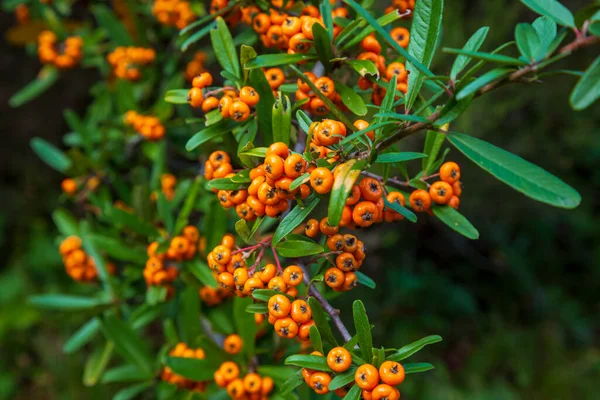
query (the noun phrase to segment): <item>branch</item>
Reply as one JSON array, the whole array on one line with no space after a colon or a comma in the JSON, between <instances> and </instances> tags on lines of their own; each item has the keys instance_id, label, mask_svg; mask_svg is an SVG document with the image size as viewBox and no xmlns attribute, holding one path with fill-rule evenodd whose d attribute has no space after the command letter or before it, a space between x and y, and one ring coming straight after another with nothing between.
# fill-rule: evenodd
<instances>
[{"instance_id":1,"label":"branch","mask_svg":"<svg viewBox=\"0 0 600 400\"><path fill-rule=\"evenodd\" d=\"M316 287L310 284L310 280L308 272L306 266L302 263L298 262L297 265L302 269L304 282L308 288L308 293L314 297L321 305L325 311L330 316L332 321L342 336L345 342L351 341L351 336L348 330L343 323L339 317L340 311L332 306L323 296Z\"/></svg>"}]
</instances>

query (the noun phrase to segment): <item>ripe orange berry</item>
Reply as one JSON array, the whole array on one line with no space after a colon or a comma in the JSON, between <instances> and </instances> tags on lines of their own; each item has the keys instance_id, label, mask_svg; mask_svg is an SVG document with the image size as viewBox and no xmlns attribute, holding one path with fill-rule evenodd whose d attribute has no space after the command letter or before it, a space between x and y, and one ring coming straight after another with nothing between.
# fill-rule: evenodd
<instances>
[{"instance_id":1,"label":"ripe orange berry","mask_svg":"<svg viewBox=\"0 0 600 400\"><path fill-rule=\"evenodd\" d=\"M319 231L319 222L315 219L310 219L305 225L305 232L306 236L313 238L314 238L318 235Z\"/></svg>"},{"instance_id":2,"label":"ripe orange berry","mask_svg":"<svg viewBox=\"0 0 600 400\"><path fill-rule=\"evenodd\" d=\"M208 86L212 85L213 79L211 74L207 72L203 72L192 80L192 86L197 88L202 89Z\"/></svg>"},{"instance_id":3,"label":"ripe orange berry","mask_svg":"<svg viewBox=\"0 0 600 400\"><path fill-rule=\"evenodd\" d=\"M239 94L240 100L250 106L255 106L259 101L260 97L256 91L255 90L255 89L249 86L246 86L241 89Z\"/></svg>"},{"instance_id":4,"label":"ripe orange berry","mask_svg":"<svg viewBox=\"0 0 600 400\"><path fill-rule=\"evenodd\" d=\"M282 276L285 283L291 286L296 286L302 283L303 277L303 271L299 266L295 265L291 265L284 269Z\"/></svg>"},{"instance_id":5,"label":"ripe orange berry","mask_svg":"<svg viewBox=\"0 0 600 400\"><path fill-rule=\"evenodd\" d=\"M387 384L392 386L396 386L400 384L404 381L405 377L405 372L403 367L400 363L392 361L386 361L381 364L379 370L380 380Z\"/></svg>"},{"instance_id":6,"label":"ripe orange berry","mask_svg":"<svg viewBox=\"0 0 600 400\"><path fill-rule=\"evenodd\" d=\"M261 379L259 375L255 373L250 373L245 376L243 380L243 384L244 388L247 393L256 393L260 392L261 388Z\"/></svg>"},{"instance_id":7,"label":"ripe orange berry","mask_svg":"<svg viewBox=\"0 0 600 400\"><path fill-rule=\"evenodd\" d=\"M336 258L336 267L345 272L355 271L354 270L356 269L357 263L352 253L348 253L346 252L339 254Z\"/></svg>"},{"instance_id":8,"label":"ripe orange berry","mask_svg":"<svg viewBox=\"0 0 600 400\"><path fill-rule=\"evenodd\" d=\"M449 206L455 209L458 209L460 204L460 199L457 195L451 197L448 203Z\"/></svg>"},{"instance_id":9,"label":"ripe orange berry","mask_svg":"<svg viewBox=\"0 0 600 400\"><path fill-rule=\"evenodd\" d=\"M316 192L320 194L324 194L328 193L331 189L333 185L333 175L330 170L324 167L318 167L311 172L310 178L310 182L311 186Z\"/></svg>"},{"instance_id":10,"label":"ripe orange berry","mask_svg":"<svg viewBox=\"0 0 600 400\"><path fill-rule=\"evenodd\" d=\"M292 304L290 314L292 319L299 324L304 324L312 319L312 312L310 306L303 300L295 300Z\"/></svg>"},{"instance_id":11,"label":"ripe orange berry","mask_svg":"<svg viewBox=\"0 0 600 400\"><path fill-rule=\"evenodd\" d=\"M454 195L458 197L462 194L463 187L462 182L458 181L457 181L452 184L452 190Z\"/></svg>"},{"instance_id":12,"label":"ripe orange berry","mask_svg":"<svg viewBox=\"0 0 600 400\"><path fill-rule=\"evenodd\" d=\"M358 129L361 130L368 128L369 124L367 121L360 119L358 120L356 120L353 125ZM371 131L366 132L366 136L369 137L370 140L374 140L374 133L371 129Z\"/></svg>"},{"instance_id":13,"label":"ripe orange berry","mask_svg":"<svg viewBox=\"0 0 600 400\"><path fill-rule=\"evenodd\" d=\"M283 176L284 172L284 163L283 159L279 156L275 154L269 154L265 159L264 163L265 167L266 176L274 180L277 180Z\"/></svg>"},{"instance_id":14,"label":"ripe orange berry","mask_svg":"<svg viewBox=\"0 0 600 400\"><path fill-rule=\"evenodd\" d=\"M283 24L281 25L283 33L287 36L290 37L297 33L301 31L302 27L302 24L299 18L294 16L287 16L283 22Z\"/></svg>"},{"instance_id":15,"label":"ripe orange berry","mask_svg":"<svg viewBox=\"0 0 600 400\"><path fill-rule=\"evenodd\" d=\"M395 41L402 47L406 49L408 46L410 38L410 33L407 28L399 27L392 29L393 30L389 33Z\"/></svg>"},{"instance_id":16,"label":"ripe orange berry","mask_svg":"<svg viewBox=\"0 0 600 400\"><path fill-rule=\"evenodd\" d=\"M330 375L324 372L319 371L312 374L309 381L309 385L316 393L321 395L329 393L329 389L328 387L332 380Z\"/></svg>"},{"instance_id":17,"label":"ripe orange berry","mask_svg":"<svg viewBox=\"0 0 600 400\"><path fill-rule=\"evenodd\" d=\"M315 85L319 90L319 91L329 98L331 98L335 93L335 85L333 81L329 78L327 77L321 77L317 79L316 79L314 83Z\"/></svg>"},{"instance_id":18,"label":"ripe orange berry","mask_svg":"<svg viewBox=\"0 0 600 400\"><path fill-rule=\"evenodd\" d=\"M339 228L340 227L335 227L330 225L326 216L320 221L319 225L320 231L325 235L329 236L333 235L338 232Z\"/></svg>"},{"instance_id":19,"label":"ripe orange berry","mask_svg":"<svg viewBox=\"0 0 600 400\"><path fill-rule=\"evenodd\" d=\"M327 245L330 251L339 251L343 250L344 244L343 236L340 234L336 234L331 236L327 239Z\"/></svg>"},{"instance_id":20,"label":"ripe orange berry","mask_svg":"<svg viewBox=\"0 0 600 400\"><path fill-rule=\"evenodd\" d=\"M282 292L286 292L287 288L286 284L281 277L277 276L269 280L268 283L267 288L275 291Z\"/></svg>"},{"instance_id":21,"label":"ripe orange berry","mask_svg":"<svg viewBox=\"0 0 600 400\"><path fill-rule=\"evenodd\" d=\"M310 329L312 326L316 326L315 320L311 320L306 323L300 325L299 328L298 334L297 336L299 339L304 341L309 339L310 337Z\"/></svg>"},{"instance_id":22,"label":"ripe orange berry","mask_svg":"<svg viewBox=\"0 0 600 400\"><path fill-rule=\"evenodd\" d=\"M215 97L214 96L210 96L203 101L202 106L202 112L207 113L211 111L219 106L219 100Z\"/></svg>"},{"instance_id":23,"label":"ripe orange berry","mask_svg":"<svg viewBox=\"0 0 600 400\"><path fill-rule=\"evenodd\" d=\"M423 212L429 210L431 206L431 198L428 192L424 190L419 189L412 192L409 198L409 202L412 208L416 211Z\"/></svg>"},{"instance_id":24,"label":"ripe orange berry","mask_svg":"<svg viewBox=\"0 0 600 400\"><path fill-rule=\"evenodd\" d=\"M375 221L378 211L376 204L370 201L362 201L355 205L352 214L353 222L362 227L368 227L372 225Z\"/></svg>"},{"instance_id":25,"label":"ripe orange berry","mask_svg":"<svg viewBox=\"0 0 600 400\"><path fill-rule=\"evenodd\" d=\"M336 347L329 351L327 358L327 362L329 367L335 372L340 373L344 372L349 369L352 362L352 357L349 351L342 347Z\"/></svg>"},{"instance_id":26,"label":"ripe orange berry","mask_svg":"<svg viewBox=\"0 0 600 400\"><path fill-rule=\"evenodd\" d=\"M276 89L283 84L285 80L285 76L283 72L280 68L272 68L265 71L265 75L269 84L271 88L275 90Z\"/></svg>"},{"instance_id":27,"label":"ripe orange berry","mask_svg":"<svg viewBox=\"0 0 600 400\"><path fill-rule=\"evenodd\" d=\"M284 172L286 176L292 179L296 179L303 174L306 168L306 162L303 157L299 154L291 154L285 159L284 164Z\"/></svg>"},{"instance_id":28,"label":"ripe orange berry","mask_svg":"<svg viewBox=\"0 0 600 400\"><path fill-rule=\"evenodd\" d=\"M299 78L298 77L297 83L299 90L305 93L309 93L311 91L310 86L307 85L304 81ZM311 72L305 72L304 74L308 79L309 80L314 83L317 79L315 75Z\"/></svg>"},{"instance_id":29,"label":"ripe orange berry","mask_svg":"<svg viewBox=\"0 0 600 400\"><path fill-rule=\"evenodd\" d=\"M460 168L457 163L451 162L446 162L441 166L440 171L440 179L450 184L454 184L455 182L459 181L460 177Z\"/></svg>"},{"instance_id":30,"label":"ripe orange berry","mask_svg":"<svg viewBox=\"0 0 600 400\"><path fill-rule=\"evenodd\" d=\"M75 194L77 190L77 184L74 179L66 178L68 179L64 179L61 183L61 188L66 194L71 195Z\"/></svg>"},{"instance_id":31,"label":"ripe orange berry","mask_svg":"<svg viewBox=\"0 0 600 400\"><path fill-rule=\"evenodd\" d=\"M234 101L229 107L229 117L234 120L238 122L242 122L248 119L250 115L250 110L249 105L242 101Z\"/></svg>"},{"instance_id":32,"label":"ripe orange berry","mask_svg":"<svg viewBox=\"0 0 600 400\"><path fill-rule=\"evenodd\" d=\"M390 80L395 76L397 77L397 82L399 82L403 81L407 78L407 74L406 69L404 64L399 62L394 62L390 64L389 64L387 68L386 69L386 77L389 81Z\"/></svg>"},{"instance_id":33,"label":"ripe orange berry","mask_svg":"<svg viewBox=\"0 0 600 400\"><path fill-rule=\"evenodd\" d=\"M243 345L242 340L240 336L236 334L232 334L232 335L227 336L224 341L223 347L226 352L230 354L238 354L241 350Z\"/></svg>"},{"instance_id":34,"label":"ripe orange berry","mask_svg":"<svg viewBox=\"0 0 600 400\"><path fill-rule=\"evenodd\" d=\"M355 381L358 386L362 389L367 390L372 390L378 385L379 381L379 374L377 369L373 365L367 364L363 364L356 370L355 377Z\"/></svg>"},{"instance_id":35,"label":"ripe orange berry","mask_svg":"<svg viewBox=\"0 0 600 400\"><path fill-rule=\"evenodd\" d=\"M268 395L273 389L274 387L274 382L272 378L268 377L264 377L262 378L261 387L261 394L264 396Z\"/></svg>"},{"instance_id":36,"label":"ripe orange berry","mask_svg":"<svg viewBox=\"0 0 600 400\"><path fill-rule=\"evenodd\" d=\"M276 321L274 325L275 332L281 337L291 339L297 336L299 328L297 323L293 319L289 317L284 317L286 318L281 318Z\"/></svg>"},{"instance_id":37,"label":"ripe orange berry","mask_svg":"<svg viewBox=\"0 0 600 400\"><path fill-rule=\"evenodd\" d=\"M219 104L218 109L221 114L224 118L228 118L230 115L230 107L233 103L234 101L232 97L228 96L224 96L219 100Z\"/></svg>"},{"instance_id":38,"label":"ripe orange berry","mask_svg":"<svg viewBox=\"0 0 600 400\"><path fill-rule=\"evenodd\" d=\"M264 288L264 284L261 279L255 276L251 277L245 282L244 286L243 293L247 295L251 295L254 290L258 289L262 289Z\"/></svg>"},{"instance_id":39,"label":"ripe orange berry","mask_svg":"<svg viewBox=\"0 0 600 400\"><path fill-rule=\"evenodd\" d=\"M324 280L327 285L332 288L337 288L341 287L344 283L344 273L340 269L336 268L331 268L326 271L324 276Z\"/></svg>"},{"instance_id":40,"label":"ripe orange berry","mask_svg":"<svg viewBox=\"0 0 600 400\"><path fill-rule=\"evenodd\" d=\"M204 101L204 97L203 93L201 89L196 87L192 87L189 91L188 93L187 100L190 105L195 108L197 108L201 107Z\"/></svg>"},{"instance_id":41,"label":"ripe orange berry","mask_svg":"<svg viewBox=\"0 0 600 400\"><path fill-rule=\"evenodd\" d=\"M287 158L289 153L289 149L287 145L285 143L281 142L276 142L272 144L271 144L267 150L266 156L273 154L277 155L283 159Z\"/></svg>"},{"instance_id":42,"label":"ripe orange berry","mask_svg":"<svg viewBox=\"0 0 600 400\"><path fill-rule=\"evenodd\" d=\"M431 198L435 203L440 204L446 204L450 199L453 195L452 187L449 183L442 181L437 181L432 184L429 189L429 193Z\"/></svg>"},{"instance_id":43,"label":"ripe orange berry","mask_svg":"<svg viewBox=\"0 0 600 400\"><path fill-rule=\"evenodd\" d=\"M253 25L254 30L258 33L266 33L269 28L271 25L271 21L268 15L264 13L259 13L254 16L252 25Z\"/></svg>"},{"instance_id":44,"label":"ripe orange berry","mask_svg":"<svg viewBox=\"0 0 600 400\"><path fill-rule=\"evenodd\" d=\"M379 181L373 178L367 177L362 180L359 184L359 188L362 196L365 200L373 202L377 201L382 197L383 191L382 187Z\"/></svg>"},{"instance_id":45,"label":"ripe orange berry","mask_svg":"<svg viewBox=\"0 0 600 400\"><path fill-rule=\"evenodd\" d=\"M397 400L400 398L400 394L397 389L386 384L378 384L372 391L372 400Z\"/></svg>"},{"instance_id":46,"label":"ripe orange berry","mask_svg":"<svg viewBox=\"0 0 600 400\"><path fill-rule=\"evenodd\" d=\"M310 103L310 107L311 111L317 115L325 115L329 112L329 108L320 98L316 97L315 97L311 99Z\"/></svg>"},{"instance_id":47,"label":"ripe orange berry","mask_svg":"<svg viewBox=\"0 0 600 400\"><path fill-rule=\"evenodd\" d=\"M229 396L233 399L237 399L242 397L246 394L245 393L244 387L242 379L237 378L239 379L235 379L228 384L226 389Z\"/></svg>"},{"instance_id":48,"label":"ripe orange berry","mask_svg":"<svg viewBox=\"0 0 600 400\"><path fill-rule=\"evenodd\" d=\"M268 302L268 308L270 315L276 318L283 318L288 316L291 310L291 302L286 296L281 294L278 294L271 297Z\"/></svg>"},{"instance_id":49,"label":"ripe orange berry","mask_svg":"<svg viewBox=\"0 0 600 400\"><path fill-rule=\"evenodd\" d=\"M229 155L224 151L219 150L214 152L209 156L209 160L213 167L217 168L223 165L224 164L229 164L231 160L230 159Z\"/></svg>"},{"instance_id":50,"label":"ripe orange berry","mask_svg":"<svg viewBox=\"0 0 600 400\"><path fill-rule=\"evenodd\" d=\"M231 249L223 245L218 245L213 249L212 253L214 257L214 260L221 265L225 265L228 264L231 259ZM176 237L172 240L175 241Z\"/></svg>"},{"instance_id":51,"label":"ripe orange berry","mask_svg":"<svg viewBox=\"0 0 600 400\"><path fill-rule=\"evenodd\" d=\"M238 366L235 362L227 361L220 366L219 370L222 374L224 379L227 381L231 381L239 377L239 375L240 371Z\"/></svg>"},{"instance_id":52,"label":"ripe orange berry","mask_svg":"<svg viewBox=\"0 0 600 400\"><path fill-rule=\"evenodd\" d=\"M373 52L378 54L381 53L381 46L379 42L376 38L374 34L370 34L363 39L360 44L362 49L369 52Z\"/></svg>"}]
</instances>

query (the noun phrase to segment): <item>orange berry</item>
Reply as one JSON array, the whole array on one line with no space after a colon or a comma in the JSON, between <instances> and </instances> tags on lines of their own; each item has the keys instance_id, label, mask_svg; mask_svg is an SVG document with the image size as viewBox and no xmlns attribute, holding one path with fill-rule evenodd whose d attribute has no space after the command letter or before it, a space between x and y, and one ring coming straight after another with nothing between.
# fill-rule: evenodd
<instances>
[{"instance_id":1,"label":"orange berry","mask_svg":"<svg viewBox=\"0 0 600 400\"><path fill-rule=\"evenodd\" d=\"M450 184L454 184L455 182L459 181L460 177L460 168L457 163L451 162L446 162L441 166L440 171L440 179Z\"/></svg>"},{"instance_id":2,"label":"orange berry","mask_svg":"<svg viewBox=\"0 0 600 400\"><path fill-rule=\"evenodd\" d=\"M380 365L379 371L380 379L385 383L392 386L396 386L400 384L404 381L405 377L405 372L403 367L400 363L392 361L385 361Z\"/></svg>"},{"instance_id":3,"label":"orange berry","mask_svg":"<svg viewBox=\"0 0 600 400\"><path fill-rule=\"evenodd\" d=\"M255 106L259 101L260 97L258 94L255 90L255 89L249 86L244 86L240 91L240 100L250 106Z\"/></svg>"},{"instance_id":4,"label":"orange berry","mask_svg":"<svg viewBox=\"0 0 600 400\"><path fill-rule=\"evenodd\" d=\"M336 373L340 373L344 372L349 369L352 362L352 357L349 351L342 347L336 347L329 351L327 358L327 363L330 368Z\"/></svg>"},{"instance_id":5,"label":"orange berry","mask_svg":"<svg viewBox=\"0 0 600 400\"><path fill-rule=\"evenodd\" d=\"M311 172L310 178L310 182L311 186L316 192L320 194L324 194L328 193L331 189L333 185L333 175L329 169L322 167L318 167Z\"/></svg>"},{"instance_id":6,"label":"orange berry","mask_svg":"<svg viewBox=\"0 0 600 400\"><path fill-rule=\"evenodd\" d=\"M355 375L355 382L361 389L366 390L372 390L378 385L379 381L379 374L377 369L373 365L367 364L363 364L356 370Z\"/></svg>"},{"instance_id":7,"label":"orange berry","mask_svg":"<svg viewBox=\"0 0 600 400\"><path fill-rule=\"evenodd\" d=\"M431 198L435 203L440 204L446 204L450 199L453 195L452 187L449 183L442 181L437 181L432 184L429 189L429 193Z\"/></svg>"}]
</instances>

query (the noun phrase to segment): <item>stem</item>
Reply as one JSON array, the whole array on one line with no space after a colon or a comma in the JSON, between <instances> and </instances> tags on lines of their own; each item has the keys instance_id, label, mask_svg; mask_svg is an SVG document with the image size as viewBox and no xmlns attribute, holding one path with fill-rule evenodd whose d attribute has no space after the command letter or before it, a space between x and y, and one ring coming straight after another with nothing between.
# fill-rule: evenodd
<instances>
[{"instance_id":1,"label":"stem","mask_svg":"<svg viewBox=\"0 0 600 400\"><path fill-rule=\"evenodd\" d=\"M308 293L314 297L321 305L325 311L330 316L332 321L342 336L345 342L351 341L351 336L348 330L343 323L339 317L340 311L332 306L323 296L316 287L310 284L310 280L308 272L306 267L303 263L299 262L296 264L302 269L304 282L308 288Z\"/></svg>"}]
</instances>

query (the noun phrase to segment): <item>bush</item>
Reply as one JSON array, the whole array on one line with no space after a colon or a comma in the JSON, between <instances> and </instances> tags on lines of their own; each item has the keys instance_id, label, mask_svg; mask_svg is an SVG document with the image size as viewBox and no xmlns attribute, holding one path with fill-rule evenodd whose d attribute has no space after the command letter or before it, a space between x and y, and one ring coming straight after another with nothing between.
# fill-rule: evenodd
<instances>
[{"instance_id":1,"label":"bush","mask_svg":"<svg viewBox=\"0 0 600 400\"><path fill-rule=\"evenodd\" d=\"M25 5L7 0L25 26L29 19L42 19L51 29L39 33L37 53L44 66L37 79L9 100L16 107L41 94L72 67L96 68L102 77L91 91L94 101L83 118L68 109L64 115L72 131L65 138L67 153L36 137L30 145L45 163L68 176L62 183L63 200L70 207L56 210L52 216L61 234L59 250L68 276L87 286L76 294L41 294L30 299L36 306L77 312L90 318L64 345L65 352L90 351L83 378L85 384L127 382L116 398L127 399L153 389L159 397L186 396L189 390L200 396L244 398L309 396L304 382L320 395L332 391L349 398L397 398L405 374L429 371L433 364L402 361L442 338L434 334L409 344L394 341L374 347L369 319L361 299L352 303L353 330L346 327L330 300L360 284L375 289L367 267L359 270L368 256L361 238L363 229L377 223L415 223L418 216L437 219L468 239L478 239L479 231L458 211L462 192L460 165L447 159L446 141L489 174L531 198L561 208L575 208L582 200L575 190L546 171L485 141L450 130L450 124L468 109L473 100L506 84L535 82L542 77L564 73L582 76L569 97L574 109L584 109L599 97L599 58L584 73L547 69L579 49L598 43L598 12L588 7L579 21L556 1L522 1L541 16L531 24L521 23L515 29L516 50L508 43L491 53L481 52L489 28L479 28L461 49L442 49L457 56L448 75L436 75L429 69L441 36L443 1L397 2L383 14L372 11L372 3L346 0L344 5L318 4L212 2L208 11L197 2L169 1L115 3L113 10L101 3L84 10L64 2ZM400 141L412 135L424 137L423 151L400 151ZM73 27L64 20L72 13L94 22ZM185 53L210 40L210 50ZM151 334L160 326L164 335Z\"/></svg>"}]
</instances>

